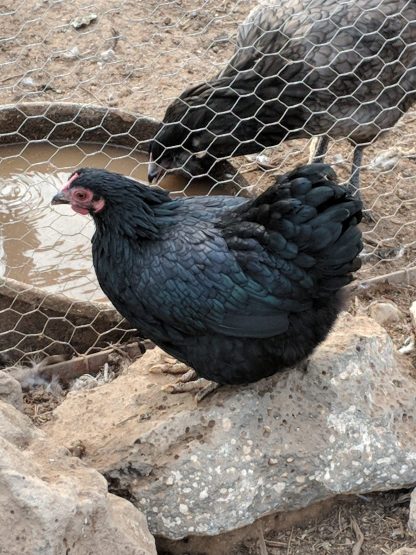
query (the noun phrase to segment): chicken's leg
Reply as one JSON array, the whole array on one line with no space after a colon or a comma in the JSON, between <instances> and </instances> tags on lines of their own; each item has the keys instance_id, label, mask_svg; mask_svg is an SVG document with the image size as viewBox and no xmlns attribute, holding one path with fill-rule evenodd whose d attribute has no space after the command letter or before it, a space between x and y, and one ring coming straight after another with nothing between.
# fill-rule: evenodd
<instances>
[{"instance_id":1,"label":"chicken's leg","mask_svg":"<svg viewBox=\"0 0 416 555\"><path fill-rule=\"evenodd\" d=\"M217 383L207 380L203 378L199 378L195 370L171 357L166 357L164 363L158 364L150 368L150 372L159 372L176 375L181 374L183 375L174 383L166 385L163 389L173 394L188 392L196 392L195 399L198 403L221 385Z\"/></svg>"},{"instance_id":2,"label":"chicken's leg","mask_svg":"<svg viewBox=\"0 0 416 555\"><path fill-rule=\"evenodd\" d=\"M347 188L351 195L355 198L362 201L361 197L360 188L360 172L362 164L363 151L365 147L364 145L356 145L354 148L353 159L351 173ZM375 219L370 209L366 209L363 203L363 220L367 223L375 223Z\"/></svg>"},{"instance_id":3,"label":"chicken's leg","mask_svg":"<svg viewBox=\"0 0 416 555\"><path fill-rule=\"evenodd\" d=\"M361 200L359 185L360 185L360 171L362 163L362 159L364 146L360 145L356 145L354 148L352 166L350 178L348 183L347 188L351 195Z\"/></svg>"},{"instance_id":4,"label":"chicken's leg","mask_svg":"<svg viewBox=\"0 0 416 555\"><path fill-rule=\"evenodd\" d=\"M311 151L310 159L309 163L320 163L324 162L325 155L326 155L329 143L329 138L325 134L324 136L318 137L313 139L311 147Z\"/></svg>"}]
</instances>

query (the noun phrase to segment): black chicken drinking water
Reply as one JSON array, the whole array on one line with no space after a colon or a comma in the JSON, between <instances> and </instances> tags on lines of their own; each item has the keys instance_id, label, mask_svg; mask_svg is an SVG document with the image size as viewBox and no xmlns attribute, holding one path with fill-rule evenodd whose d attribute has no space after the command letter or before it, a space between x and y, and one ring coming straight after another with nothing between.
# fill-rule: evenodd
<instances>
[{"instance_id":1,"label":"black chicken drinking water","mask_svg":"<svg viewBox=\"0 0 416 555\"><path fill-rule=\"evenodd\" d=\"M153 188L118 174L96 169L80 169L73 173L64 189L53 197L52 204L67 203L78 213L91 215L97 228L92 241L93 263L101 288L119 312L145 337L150 339L168 353L194 370L197 376L205 379L195 381L197 386L207 388L206 379L219 384L241 384L254 382L305 360L320 342L325 339L342 307L343 287L351 281L353 272L360 267L361 233L358 227L361 217L361 202L336 183L335 172L326 164L313 164L300 167L278 178L277 182L255 199L226 196L172 198L165 190Z\"/></svg>"}]
</instances>

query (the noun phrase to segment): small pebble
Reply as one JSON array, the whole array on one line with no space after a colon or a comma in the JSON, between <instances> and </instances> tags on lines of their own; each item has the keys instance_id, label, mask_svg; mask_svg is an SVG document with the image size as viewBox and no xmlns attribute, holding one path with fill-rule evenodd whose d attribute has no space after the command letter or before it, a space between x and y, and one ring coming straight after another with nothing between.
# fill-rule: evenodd
<instances>
[{"instance_id":1,"label":"small pebble","mask_svg":"<svg viewBox=\"0 0 416 555\"><path fill-rule=\"evenodd\" d=\"M63 59L71 60L76 59L80 57L80 51L78 47L76 46L74 46L74 47L62 53L60 56Z\"/></svg>"},{"instance_id":2,"label":"small pebble","mask_svg":"<svg viewBox=\"0 0 416 555\"><path fill-rule=\"evenodd\" d=\"M392 302L373 302L369 307L369 313L372 318L381 325L390 323L397 322L403 319L403 315L399 308Z\"/></svg>"},{"instance_id":3,"label":"small pebble","mask_svg":"<svg viewBox=\"0 0 416 555\"><path fill-rule=\"evenodd\" d=\"M388 171L394 168L402 157L401 152L397 149L390 149L379 154L372 160L368 166L370 170L383 172Z\"/></svg>"},{"instance_id":4,"label":"small pebble","mask_svg":"<svg viewBox=\"0 0 416 555\"><path fill-rule=\"evenodd\" d=\"M21 79L19 83L21 86L28 87L35 87L36 85L34 80L30 77L25 77Z\"/></svg>"},{"instance_id":5,"label":"small pebble","mask_svg":"<svg viewBox=\"0 0 416 555\"><path fill-rule=\"evenodd\" d=\"M412 353L415 349L415 338L412 336L408 336L405 340L403 344L397 351L401 354L408 354Z\"/></svg>"},{"instance_id":6,"label":"small pebble","mask_svg":"<svg viewBox=\"0 0 416 555\"><path fill-rule=\"evenodd\" d=\"M179 506L179 510L181 514L188 514L189 510L187 505L183 504L180 504Z\"/></svg>"},{"instance_id":7,"label":"small pebble","mask_svg":"<svg viewBox=\"0 0 416 555\"><path fill-rule=\"evenodd\" d=\"M114 50L111 48L101 52L100 55L101 60L105 62L108 62L114 59L115 58L115 54Z\"/></svg>"},{"instance_id":8,"label":"small pebble","mask_svg":"<svg viewBox=\"0 0 416 555\"><path fill-rule=\"evenodd\" d=\"M77 30L85 27L89 25L94 21L97 19L97 14L93 13L88 14L84 15L74 18L71 22L72 27Z\"/></svg>"}]
</instances>

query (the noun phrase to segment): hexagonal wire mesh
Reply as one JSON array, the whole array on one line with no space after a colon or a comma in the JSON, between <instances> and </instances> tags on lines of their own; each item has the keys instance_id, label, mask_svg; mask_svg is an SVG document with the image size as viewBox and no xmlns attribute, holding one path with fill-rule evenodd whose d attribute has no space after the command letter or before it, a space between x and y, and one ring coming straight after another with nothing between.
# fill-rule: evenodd
<instances>
[{"instance_id":1,"label":"hexagonal wire mesh","mask_svg":"<svg viewBox=\"0 0 416 555\"><path fill-rule=\"evenodd\" d=\"M289 98L291 111L307 106L309 113L294 135L286 122L286 133L260 144L269 148L233 158L239 177L233 181L238 193L260 191L273 181L274 176L308 160L312 135L327 132L332 135L325 161L334 165L341 179L348 179L352 149L347 139L355 138L358 129L376 121L371 133L360 140L367 145L362 164L360 191L375 221L364 225L367 261L360 273L361 279L411 267L415 262L416 224L415 150L416 110L408 106L416 93L416 10L414 0L325 0L290 0L270 10L264 0L262 11L249 12L258 5L255 1L215 0L138 1L104 0L65 2L61 0L27 1L0 7L1 28L0 129L0 190L1 198L0 272L6 278L0 292L0 347L4 364L29 356L62 352L78 354L106 347L110 341L122 340L129 333L111 308L88 301L104 301L93 274L90 255L91 221L60 207L52 209L48 204L52 195L76 166L99 166L139 178L146 177L146 147L158 128L153 118L161 119L167 106L187 87L217 77L237 50L231 66L238 70L238 56L253 58L249 70L265 53L271 59L268 77L277 72L273 56L283 59L291 42L296 62L304 62L302 77L290 80L296 84L285 97L280 89L270 100ZM351 64L368 71L367 61L377 68L376 74L357 73L353 91L347 91L340 111L335 110L333 91L342 97L343 78L351 78ZM209 192L212 186L193 190L184 179L166 184L182 194ZM360 111L373 102L375 109L363 124ZM243 119L236 102L224 109ZM354 38L354 29L371 36L367 41ZM240 78L228 68L233 76L227 86L231 88ZM404 94L388 95L394 84ZM238 32L238 26L248 15L247 24ZM321 93L311 102L310 90ZM297 65L288 56L286 67ZM372 100L364 95L373 86ZM311 84L311 75L319 78ZM328 120L326 129L319 125Z\"/></svg>"}]
</instances>

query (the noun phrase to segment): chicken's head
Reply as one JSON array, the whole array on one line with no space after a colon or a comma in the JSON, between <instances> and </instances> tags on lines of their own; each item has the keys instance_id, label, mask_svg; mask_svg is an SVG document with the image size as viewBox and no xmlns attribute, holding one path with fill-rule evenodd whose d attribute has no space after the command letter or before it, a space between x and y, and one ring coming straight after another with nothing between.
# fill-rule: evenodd
<instances>
[{"instance_id":1,"label":"chicken's head","mask_svg":"<svg viewBox=\"0 0 416 555\"><path fill-rule=\"evenodd\" d=\"M210 169L216 160L209 152L209 147L214 138L207 129L200 129L192 130L180 121L164 123L152 141L149 149L150 153L148 172L148 179L150 183L159 181L166 173L179 173L186 176L189 179L196 177L204 177L208 175Z\"/></svg>"},{"instance_id":2,"label":"chicken's head","mask_svg":"<svg viewBox=\"0 0 416 555\"><path fill-rule=\"evenodd\" d=\"M94 190L93 185L86 170L78 170L72 174L64 188L54 196L51 202L53 204L70 204L73 210L81 214L95 214L101 212L105 206L105 199Z\"/></svg>"}]
</instances>

